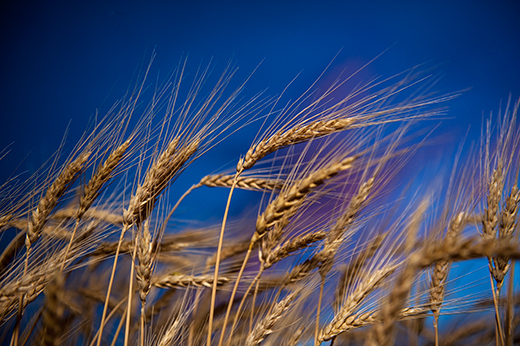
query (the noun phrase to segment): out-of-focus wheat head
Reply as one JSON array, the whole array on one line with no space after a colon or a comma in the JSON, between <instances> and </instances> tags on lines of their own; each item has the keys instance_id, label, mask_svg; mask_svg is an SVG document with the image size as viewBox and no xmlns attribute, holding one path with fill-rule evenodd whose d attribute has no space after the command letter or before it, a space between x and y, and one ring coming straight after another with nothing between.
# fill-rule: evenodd
<instances>
[{"instance_id":1,"label":"out-of-focus wheat head","mask_svg":"<svg viewBox=\"0 0 520 346\"><path fill-rule=\"evenodd\" d=\"M5 245L0 255L0 310L2 343L58 345L318 345L322 344L413 345L517 344L520 337L515 262L520 256L518 237L520 130L516 121L519 102L509 101L498 117L487 122L480 147L467 157L460 154L453 161L451 172L430 182L401 181L400 170L410 164L427 139L413 133L420 123L443 113L453 95L439 96L426 93L431 79L414 70L388 79L373 79L342 95L338 92L346 79L340 77L323 91L314 84L294 101L287 102L283 95L242 97L245 83L231 80L237 70L230 64L209 89L211 67L201 68L191 78L187 73L185 61L163 84L149 87L150 65L141 73L135 88L80 140L66 159L59 155L24 183L1 185L0 227ZM177 178L195 161L218 150L218 143L247 126L260 126L258 133L238 158L221 172L189 171L190 186L179 186ZM215 188L229 191L228 202L215 217L223 222L212 226L203 218L187 222L180 219L184 204L205 208L205 198ZM241 205L243 217L228 216L235 190L243 190L260 203ZM466 276L454 269L461 260L481 265L484 258L487 268ZM171 200L169 190L181 191L178 200ZM482 291L477 294L470 287L478 284ZM142 103L152 89L151 101ZM455 311L463 322L451 316Z\"/></svg>"}]
</instances>

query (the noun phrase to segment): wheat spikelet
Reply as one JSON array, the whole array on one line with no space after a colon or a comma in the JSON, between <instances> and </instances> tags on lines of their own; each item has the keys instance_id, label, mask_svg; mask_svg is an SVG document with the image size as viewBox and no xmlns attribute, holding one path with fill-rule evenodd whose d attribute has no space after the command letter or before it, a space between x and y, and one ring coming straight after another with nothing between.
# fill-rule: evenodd
<instances>
[{"instance_id":1,"label":"wheat spikelet","mask_svg":"<svg viewBox=\"0 0 520 346\"><path fill-rule=\"evenodd\" d=\"M0 217L0 229L1 229L5 226L9 224L9 222L13 217L12 213L7 215L4 215Z\"/></svg>"}]
</instances>

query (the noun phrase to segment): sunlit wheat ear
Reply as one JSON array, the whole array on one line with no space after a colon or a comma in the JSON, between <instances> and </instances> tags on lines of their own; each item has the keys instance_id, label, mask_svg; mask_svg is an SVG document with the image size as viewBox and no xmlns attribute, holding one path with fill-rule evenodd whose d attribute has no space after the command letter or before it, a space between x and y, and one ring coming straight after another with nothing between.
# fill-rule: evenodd
<instances>
[{"instance_id":1,"label":"sunlit wheat ear","mask_svg":"<svg viewBox=\"0 0 520 346\"><path fill-rule=\"evenodd\" d=\"M356 313L348 317L345 321L340 327L341 333L351 332L356 329L369 326L372 326L377 323L381 322L381 311L369 311L371 312ZM411 307L409 308L404 308L398 311L396 315L396 320L404 320L408 318L419 317L425 317L427 313L427 309ZM327 333L320 334L319 342L331 340L335 338L334 330L331 331L332 334L325 334Z\"/></svg>"},{"instance_id":2,"label":"sunlit wheat ear","mask_svg":"<svg viewBox=\"0 0 520 346\"><path fill-rule=\"evenodd\" d=\"M196 138L179 147L179 138L175 138L170 142L166 148L152 165L146 173L143 183L138 185L136 191L131 198L128 208L124 210L124 221L127 226L140 223L147 219L150 213L154 208L156 201L159 196L169 183L197 151L200 144L200 139Z\"/></svg>"},{"instance_id":3,"label":"sunlit wheat ear","mask_svg":"<svg viewBox=\"0 0 520 346\"><path fill-rule=\"evenodd\" d=\"M249 177L245 177L241 176L237 178L236 187L242 189L256 191L277 191L281 190L284 186L283 182L275 179L268 179ZM204 185L210 187L225 187L230 188L233 184L233 180L235 179L235 175L224 175L221 174L217 175L209 175L204 177L199 183L199 185Z\"/></svg>"},{"instance_id":4,"label":"sunlit wheat ear","mask_svg":"<svg viewBox=\"0 0 520 346\"><path fill-rule=\"evenodd\" d=\"M65 252L64 259L62 263L61 270L64 268L68 254L73 243L78 228L79 222L98 197L101 190L111 177L114 170L119 164L130 144L131 139L128 140L115 149L108 157L103 164L98 167L95 173L89 181L84 187L82 196L80 197L79 206L76 215L76 223L70 239L69 243Z\"/></svg>"},{"instance_id":5,"label":"sunlit wheat ear","mask_svg":"<svg viewBox=\"0 0 520 346\"><path fill-rule=\"evenodd\" d=\"M279 195L274 201L269 204L261 215L257 219L256 226L256 230L251 242L254 243L264 236L267 231L277 222L283 217L289 218L294 215L302 204L306 196L314 189L329 179L335 176L342 171L350 169L355 161L360 156L356 156L348 157L337 162L332 163L310 174L290 187L286 192Z\"/></svg>"},{"instance_id":6,"label":"sunlit wheat ear","mask_svg":"<svg viewBox=\"0 0 520 346\"><path fill-rule=\"evenodd\" d=\"M265 259L265 269L268 269L276 263L286 258L296 251L307 248L312 244L318 242L326 238L327 233L324 231L317 231L303 235L297 236L269 251Z\"/></svg>"},{"instance_id":7,"label":"sunlit wheat ear","mask_svg":"<svg viewBox=\"0 0 520 346\"><path fill-rule=\"evenodd\" d=\"M503 176L502 165L500 162L499 165L493 172L491 180L488 185L487 206L484 211L482 218L482 234L483 238L488 239L495 239L496 237L497 227L499 219L499 203L501 199L502 192L503 186Z\"/></svg>"},{"instance_id":8,"label":"sunlit wheat ear","mask_svg":"<svg viewBox=\"0 0 520 346\"><path fill-rule=\"evenodd\" d=\"M147 220L142 224L141 233L138 240L137 249L137 256L138 264L136 270L136 276L139 292L139 296L144 310L146 299L150 290L151 284L151 277L153 269L152 237L149 230L150 224L149 220Z\"/></svg>"},{"instance_id":9,"label":"sunlit wheat ear","mask_svg":"<svg viewBox=\"0 0 520 346\"><path fill-rule=\"evenodd\" d=\"M385 233L384 235L378 235L374 236L363 250L350 259L349 263L341 270L341 274L337 286L333 306L336 314L337 314L345 299L346 293L360 275L362 269L369 266L370 260L376 253L381 246L386 237Z\"/></svg>"},{"instance_id":10,"label":"sunlit wheat ear","mask_svg":"<svg viewBox=\"0 0 520 346\"><path fill-rule=\"evenodd\" d=\"M520 202L520 192L517 186L514 186L511 190L510 194L506 200L504 207L500 216L500 223L498 229L498 238L504 240L509 240L513 238L513 234L517 221L518 209L518 205ZM500 256L493 258L494 267L492 272L497 284L497 291L499 292L504 282L505 276L509 270L509 258Z\"/></svg>"},{"instance_id":11,"label":"sunlit wheat ear","mask_svg":"<svg viewBox=\"0 0 520 346\"><path fill-rule=\"evenodd\" d=\"M450 261L436 262L431 271L431 277L429 297L430 301L430 308L434 316L434 326L436 334L436 342L438 342L438 320L445 293L447 281L451 265ZM444 241L455 243L467 221L468 213L461 212L453 218L449 224Z\"/></svg>"},{"instance_id":12,"label":"sunlit wheat ear","mask_svg":"<svg viewBox=\"0 0 520 346\"><path fill-rule=\"evenodd\" d=\"M204 287L211 288L213 284L213 275L201 275L197 276L193 275L173 274L168 274L152 279L152 285L157 287L166 288L184 288L192 286L195 287ZM229 282L229 278L223 277L219 277L217 281L217 286L221 286L228 282Z\"/></svg>"},{"instance_id":13,"label":"sunlit wheat ear","mask_svg":"<svg viewBox=\"0 0 520 346\"><path fill-rule=\"evenodd\" d=\"M65 166L60 174L47 190L45 194L40 200L36 209L31 214L28 224L26 239L26 246L28 250L31 246L40 236L43 228L50 214L62 196L67 190L81 171L82 171L89 157L90 152L84 152L76 159Z\"/></svg>"},{"instance_id":14,"label":"sunlit wheat ear","mask_svg":"<svg viewBox=\"0 0 520 346\"><path fill-rule=\"evenodd\" d=\"M299 111L295 110L300 106L301 99L305 99L305 95L283 112L268 131L264 138L260 140L249 149L243 160L239 161L237 168L238 173L251 168L264 157L282 148L354 128L360 128L416 118L426 118L439 112L424 109L443 102L453 97L424 100L409 100L405 103L393 106L384 105L393 97L407 88L400 83L393 86L377 92L369 90L375 86L367 86L342 99L328 103L327 99L338 86L334 86L325 92L309 105ZM363 91L371 92L371 95L354 101ZM284 119L290 115L291 119Z\"/></svg>"},{"instance_id":15,"label":"sunlit wheat ear","mask_svg":"<svg viewBox=\"0 0 520 346\"><path fill-rule=\"evenodd\" d=\"M77 219L81 219L85 213L92 205L98 197L100 192L103 187L111 178L115 169L119 164L126 152L132 139L129 139L116 148L98 168L84 188L83 193L80 198L79 206L76 217Z\"/></svg>"},{"instance_id":16,"label":"sunlit wheat ear","mask_svg":"<svg viewBox=\"0 0 520 346\"><path fill-rule=\"evenodd\" d=\"M380 269L368 274L362 281L358 283L354 291L348 294L339 311L335 315L332 321L322 329L317 340L320 342L329 340L347 330L348 323L347 322L349 318L355 315L356 310L367 296L369 295L382 284L384 280L396 270L398 266L394 264L389 264Z\"/></svg>"},{"instance_id":17,"label":"sunlit wheat ear","mask_svg":"<svg viewBox=\"0 0 520 346\"><path fill-rule=\"evenodd\" d=\"M300 293L298 290L289 294L283 299L275 305L269 313L260 321L256 325L252 331L248 336L245 345L251 346L260 344L272 331L276 324L283 316L291 306Z\"/></svg>"}]
</instances>

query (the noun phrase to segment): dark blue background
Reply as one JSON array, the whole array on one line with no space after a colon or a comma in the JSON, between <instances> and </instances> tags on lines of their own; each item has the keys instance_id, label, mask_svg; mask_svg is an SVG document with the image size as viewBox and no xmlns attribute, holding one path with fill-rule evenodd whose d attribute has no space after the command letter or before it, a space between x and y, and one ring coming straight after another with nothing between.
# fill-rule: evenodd
<instances>
[{"instance_id":1,"label":"dark blue background","mask_svg":"<svg viewBox=\"0 0 520 346\"><path fill-rule=\"evenodd\" d=\"M324 79L331 81L341 70L353 71L387 50L354 80L353 85L377 76L388 77L420 64L441 79L433 88L440 94L466 90L460 97L448 103L449 114L433 135L440 139L426 151L420 152L414 161L418 166L442 164L444 154L450 156L469 130L469 141L478 140L483 116L498 110L501 102L520 96L520 5L515 1L196 1L2 1L0 13L0 109L2 129L0 148L9 147L11 153L1 161L2 182L19 166L17 171L31 174L57 150L68 127L66 148L71 149L97 110L101 116L133 85L132 77L139 67L147 64L153 51L157 53L149 84L159 75L164 76L188 54L188 72L194 74L198 67L213 61L216 77L231 58L240 69L235 81L242 81L261 62L261 66L246 87L245 97L268 88L267 94L278 94L297 74L301 74L286 94L286 99L298 97L319 75L339 52ZM221 167L234 167L237 158L247 150L258 128L250 128L205 156L205 174ZM178 184L192 184L193 178Z\"/></svg>"},{"instance_id":2,"label":"dark blue background","mask_svg":"<svg viewBox=\"0 0 520 346\"><path fill-rule=\"evenodd\" d=\"M449 103L449 127L444 127L456 136L463 135L471 124L478 137L483 112L497 111L501 100L506 101L510 92L514 98L520 96L520 7L516 1L167 1L2 1L0 9L0 109L2 129L1 149L13 142L11 155L1 163L3 172L32 150L33 156L23 164L26 169L35 170L57 149L70 120L70 137L71 143L85 129L88 119L98 108L102 115L130 86L132 75L140 63L148 60L154 48L157 53L154 73L160 70L163 75L177 65L183 55L189 54L189 69L193 70L213 58L218 72L232 57L241 70L240 80L263 60L261 67L247 87L251 93L268 87L271 94L279 93L299 72L304 71L288 95L293 98L308 87L339 51L330 73L364 64L391 47L366 70L365 79L378 75L386 77L423 63L443 78L434 88L442 94L470 88L458 99Z\"/></svg>"}]
</instances>

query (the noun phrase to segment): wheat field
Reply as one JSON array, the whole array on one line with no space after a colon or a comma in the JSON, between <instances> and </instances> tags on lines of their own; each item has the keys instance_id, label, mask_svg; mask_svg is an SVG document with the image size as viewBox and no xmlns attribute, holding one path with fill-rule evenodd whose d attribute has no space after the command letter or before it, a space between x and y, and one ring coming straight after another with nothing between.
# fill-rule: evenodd
<instances>
[{"instance_id":1,"label":"wheat field","mask_svg":"<svg viewBox=\"0 0 520 346\"><path fill-rule=\"evenodd\" d=\"M347 96L337 97L344 81L339 78L325 90L313 84L299 99L288 101L281 95L270 97L260 93L248 99L241 96L246 80L231 88L234 69L230 66L209 89L205 82L209 68L187 78L181 65L166 82L152 86L152 96L147 99L152 79L144 68L135 87L83 136L66 156L61 147L48 163L26 181L9 180L1 186L0 225L4 240L11 234L0 256L0 307L2 344L18 345L378 345L512 345L520 343L518 286L515 282L515 262L520 256L518 237L520 130L517 120L519 101L510 100L495 117L484 122L481 141L470 146L469 154L446 159L451 168L427 182L402 177L399 172L414 160L414 154L433 141L420 124L443 117L453 96L431 93L431 77L414 69L387 79L375 79L353 88ZM248 147L241 148L241 155L217 172L201 169L177 180L189 166L219 150L219 144L251 126L258 132ZM201 210L214 189L225 191L213 224L205 218L184 221L183 207L188 198ZM246 193L253 203L235 203L237 194Z\"/></svg>"}]
</instances>

